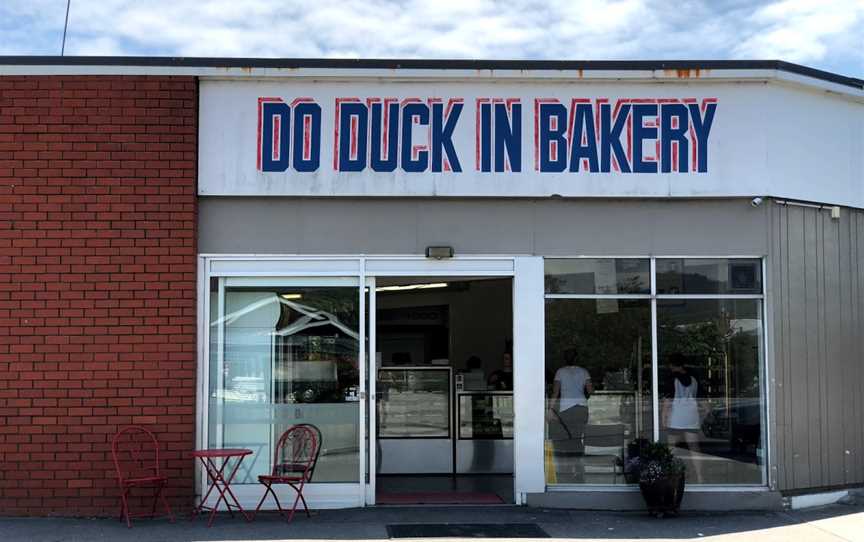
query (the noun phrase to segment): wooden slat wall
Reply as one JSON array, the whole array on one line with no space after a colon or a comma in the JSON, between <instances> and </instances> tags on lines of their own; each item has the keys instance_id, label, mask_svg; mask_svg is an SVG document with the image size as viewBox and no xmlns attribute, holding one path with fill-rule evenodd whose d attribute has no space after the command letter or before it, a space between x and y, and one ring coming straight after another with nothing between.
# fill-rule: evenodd
<instances>
[{"instance_id":1,"label":"wooden slat wall","mask_svg":"<svg viewBox=\"0 0 864 542\"><path fill-rule=\"evenodd\" d=\"M864 484L864 329L864 212L843 208L839 219L832 219L828 210L772 203L770 211L769 292L773 321L769 329L773 352L771 367L774 380L771 390L773 474L777 489L788 490Z\"/></svg>"}]
</instances>

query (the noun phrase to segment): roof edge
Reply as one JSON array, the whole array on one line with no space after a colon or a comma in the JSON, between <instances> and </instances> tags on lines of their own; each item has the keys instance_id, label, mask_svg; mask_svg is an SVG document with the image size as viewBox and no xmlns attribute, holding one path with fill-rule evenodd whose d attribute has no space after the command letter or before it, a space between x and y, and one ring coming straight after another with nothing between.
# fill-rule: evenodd
<instances>
[{"instance_id":1,"label":"roof edge","mask_svg":"<svg viewBox=\"0 0 864 542\"><path fill-rule=\"evenodd\" d=\"M114 56L0 56L0 66L97 66L197 68L276 68L289 69L312 68L356 69L467 70L536 70L567 71L618 70L627 71L648 70L775 70L791 73L858 89L864 91L864 80L781 60L518 60L514 59L498 60L468 59L371 59L349 58L267 58Z\"/></svg>"}]
</instances>

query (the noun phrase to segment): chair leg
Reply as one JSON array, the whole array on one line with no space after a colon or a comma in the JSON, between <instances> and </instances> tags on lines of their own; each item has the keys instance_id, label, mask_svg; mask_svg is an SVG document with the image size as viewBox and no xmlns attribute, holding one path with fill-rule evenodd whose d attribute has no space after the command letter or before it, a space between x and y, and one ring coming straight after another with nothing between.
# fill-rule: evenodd
<instances>
[{"instance_id":1,"label":"chair leg","mask_svg":"<svg viewBox=\"0 0 864 542\"><path fill-rule=\"evenodd\" d=\"M127 497L129 490L124 488L121 493L121 510L122 515L125 519L128 528L132 527Z\"/></svg>"},{"instance_id":2,"label":"chair leg","mask_svg":"<svg viewBox=\"0 0 864 542\"><path fill-rule=\"evenodd\" d=\"M262 484L266 488L264 493L261 499L255 509L253 515L253 519L256 517L266 499L267 495L272 492L271 486L267 484ZM275 499L275 493L274 496Z\"/></svg>"},{"instance_id":3,"label":"chair leg","mask_svg":"<svg viewBox=\"0 0 864 542\"><path fill-rule=\"evenodd\" d=\"M306 504L305 499L302 494L303 485L302 481L299 487L292 484L289 484L294 490L297 494L294 501L289 517L288 521L290 522L292 520L297 508L298 503L302 501L307 517L311 517L311 515Z\"/></svg>"},{"instance_id":4,"label":"chair leg","mask_svg":"<svg viewBox=\"0 0 864 542\"><path fill-rule=\"evenodd\" d=\"M265 483L265 491L263 495L255 509L254 514L258 515L257 514L264 502L269 491L269 486L268 487Z\"/></svg>"},{"instance_id":5,"label":"chair leg","mask_svg":"<svg viewBox=\"0 0 864 542\"><path fill-rule=\"evenodd\" d=\"M162 489L165 486L161 486L159 495L162 502L164 508L168 516L171 523L174 523L175 519L171 508L164 495Z\"/></svg>"},{"instance_id":6,"label":"chair leg","mask_svg":"<svg viewBox=\"0 0 864 542\"><path fill-rule=\"evenodd\" d=\"M289 523L293 520L300 497L300 493L298 491L288 517L288 521ZM296 492L296 487L295 490Z\"/></svg>"},{"instance_id":7,"label":"chair leg","mask_svg":"<svg viewBox=\"0 0 864 542\"><path fill-rule=\"evenodd\" d=\"M281 505L281 503L278 498L275 491L276 490L272 491L274 498L274 499L277 504L277 508L282 516L285 517L285 511ZM290 516L288 516L287 519L290 523Z\"/></svg>"},{"instance_id":8,"label":"chair leg","mask_svg":"<svg viewBox=\"0 0 864 542\"><path fill-rule=\"evenodd\" d=\"M163 486L161 484L157 487L152 504L150 518L155 518L157 505L161 496Z\"/></svg>"},{"instance_id":9,"label":"chair leg","mask_svg":"<svg viewBox=\"0 0 864 542\"><path fill-rule=\"evenodd\" d=\"M312 517L311 512L306 503L304 495L301 493L300 495L301 501L303 504L307 517L311 518Z\"/></svg>"},{"instance_id":10,"label":"chair leg","mask_svg":"<svg viewBox=\"0 0 864 542\"><path fill-rule=\"evenodd\" d=\"M303 485L302 483L298 491L298 495L302 503L307 516L311 518L311 514L304 497L303 492Z\"/></svg>"}]
</instances>

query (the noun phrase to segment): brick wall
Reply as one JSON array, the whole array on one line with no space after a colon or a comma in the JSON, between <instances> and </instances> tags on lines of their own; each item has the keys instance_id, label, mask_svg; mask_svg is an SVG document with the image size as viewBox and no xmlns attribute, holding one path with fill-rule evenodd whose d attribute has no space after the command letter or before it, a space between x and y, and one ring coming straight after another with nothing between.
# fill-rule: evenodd
<instances>
[{"instance_id":1,"label":"brick wall","mask_svg":"<svg viewBox=\"0 0 864 542\"><path fill-rule=\"evenodd\" d=\"M0 515L117 515L119 508L109 443L118 426L140 423L154 431L162 443L171 485L172 505L188 507L193 490L193 468L186 452L193 448L195 423L196 306L196 150L197 83L194 78L152 77L0 77Z\"/></svg>"}]
</instances>

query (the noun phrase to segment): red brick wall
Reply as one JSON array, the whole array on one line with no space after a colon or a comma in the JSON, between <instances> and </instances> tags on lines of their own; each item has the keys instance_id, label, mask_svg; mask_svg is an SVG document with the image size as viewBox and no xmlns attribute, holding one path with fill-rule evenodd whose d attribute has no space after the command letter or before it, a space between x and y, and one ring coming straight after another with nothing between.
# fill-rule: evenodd
<instances>
[{"instance_id":1,"label":"red brick wall","mask_svg":"<svg viewBox=\"0 0 864 542\"><path fill-rule=\"evenodd\" d=\"M193 448L195 424L196 306L196 163L197 81L190 77L0 77L0 515L117 515L119 508L109 443L118 426L137 423L153 430L161 442L171 486L172 505L188 507L193 491L193 468L186 452Z\"/></svg>"}]
</instances>

